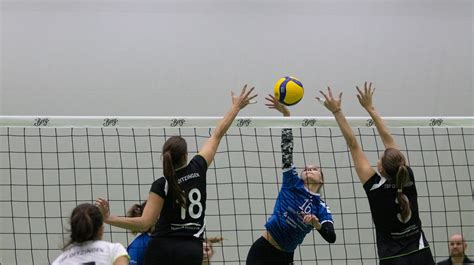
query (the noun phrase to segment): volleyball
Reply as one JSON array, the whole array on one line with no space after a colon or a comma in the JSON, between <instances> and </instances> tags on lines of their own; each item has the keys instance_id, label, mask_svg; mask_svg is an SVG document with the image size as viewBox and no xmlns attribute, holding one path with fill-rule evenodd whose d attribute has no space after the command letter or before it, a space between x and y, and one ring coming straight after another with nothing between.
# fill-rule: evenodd
<instances>
[{"instance_id":1,"label":"volleyball","mask_svg":"<svg viewBox=\"0 0 474 265\"><path fill-rule=\"evenodd\" d=\"M274 94L276 99L283 104L289 106L297 104L303 98L304 92L303 85L299 80L294 77L290 76L285 77L280 79L275 83L274 90Z\"/></svg>"}]
</instances>

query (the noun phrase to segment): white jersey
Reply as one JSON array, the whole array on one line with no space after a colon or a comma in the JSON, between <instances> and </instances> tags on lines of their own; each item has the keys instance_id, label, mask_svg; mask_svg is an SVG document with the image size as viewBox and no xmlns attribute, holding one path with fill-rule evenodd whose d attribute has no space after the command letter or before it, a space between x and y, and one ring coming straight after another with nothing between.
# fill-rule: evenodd
<instances>
[{"instance_id":1,"label":"white jersey","mask_svg":"<svg viewBox=\"0 0 474 265\"><path fill-rule=\"evenodd\" d=\"M70 248L61 254L51 265L69 265L76 264L99 265L110 265L114 263L116 259L122 256L128 257L128 254L125 248L119 243L112 243L105 241L99 240L94 241L87 241L82 244L78 245L74 245Z\"/></svg>"}]
</instances>

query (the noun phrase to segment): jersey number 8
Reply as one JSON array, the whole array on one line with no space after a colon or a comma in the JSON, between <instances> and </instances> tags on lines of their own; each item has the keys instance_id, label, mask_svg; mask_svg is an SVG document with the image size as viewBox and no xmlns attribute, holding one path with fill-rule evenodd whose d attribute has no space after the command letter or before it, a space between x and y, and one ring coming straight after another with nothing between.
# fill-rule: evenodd
<instances>
[{"instance_id":1,"label":"jersey number 8","mask_svg":"<svg viewBox=\"0 0 474 265\"><path fill-rule=\"evenodd\" d=\"M188 197L190 204L188 208L188 212L190 217L194 219L199 219L197 218L201 217L203 211L203 207L200 201L201 199L201 194L199 189L195 188L189 191L188 196ZM181 219L185 221L186 215L186 208L182 207L181 210ZM193 211L196 207L194 206L197 206L197 212Z\"/></svg>"}]
</instances>

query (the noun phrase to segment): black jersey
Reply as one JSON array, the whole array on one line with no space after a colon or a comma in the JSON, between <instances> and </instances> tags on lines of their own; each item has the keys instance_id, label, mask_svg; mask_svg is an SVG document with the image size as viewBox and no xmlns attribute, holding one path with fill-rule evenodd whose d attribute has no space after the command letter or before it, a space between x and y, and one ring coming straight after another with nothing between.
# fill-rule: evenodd
<instances>
[{"instance_id":1,"label":"black jersey","mask_svg":"<svg viewBox=\"0 0 474 265\"><path fill-rule=\"evenodd\" d=\"M397 200L397 189L395 184L395 180L390 180L383 177L376 173L364 184L364 188L367 194L374 223L376 230L378 253L380 260L405 255L429 247L421 227L421 222L418 211L417 196L413 171L408 166L409 178L409 182L403 187L403 193L407 196L410 203L411 211L411 217L404 223L400 217L400 207Z\"/></svg>"},{"instance_id":2,"label":"black jersey","mask_svg":"<svg viewBox=\"0 0 474 265\"><path fill-rule=\"evenodd\" d=\"M206 181L207 161L200 155L195 155L188 165L176 171L176 175L178 183L181 188L185 193L186 201L186 207L182 208L172 201L169 187L165 177L160 178L153 182L150 191L164 198L164 204L152 235L153 237L172 236L193 236L201 239L205 228L204 218L205 216L207 192L206 191Z\"/></svg>"}]
</instances>

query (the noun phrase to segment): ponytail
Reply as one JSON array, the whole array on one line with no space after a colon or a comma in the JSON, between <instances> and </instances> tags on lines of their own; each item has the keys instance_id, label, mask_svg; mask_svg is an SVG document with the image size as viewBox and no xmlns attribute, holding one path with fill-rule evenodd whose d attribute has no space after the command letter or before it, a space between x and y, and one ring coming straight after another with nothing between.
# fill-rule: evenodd
<instances>
[{"instance_id":1,"label":"ponytail","mask_svg":"<svg viewBox=\"0 0 474 265\"><path fill-rule=\"evenodd\" d=\"M171 197L173 200L174 204L176 199L177 200L177 204L182 207L185 207L186 199L185 201L184 193L180 187L177 181L177 179L175 175L175 169L173 165L173 162L171 154L169 150L168 150L163 153L163 173L165 177L172 192L171 193Z\"/></svg>"},{"instance_id":2,"label":"ponytail","mask_svg":"<svg viewBox=\"0 0 474 265\"><path fill-rule=\"evenodd\" d=\"M396 181L397 195L397 199L400 206L400 213L401 221L404 222L408 221L409 217L410 217L411 213L410 203L407 196L403 193L403 187L408 183L409 179L409 175L407 167L404 165L400 165L402 166L399 166L395 181Z\"/></svg>"}]
</instances>

